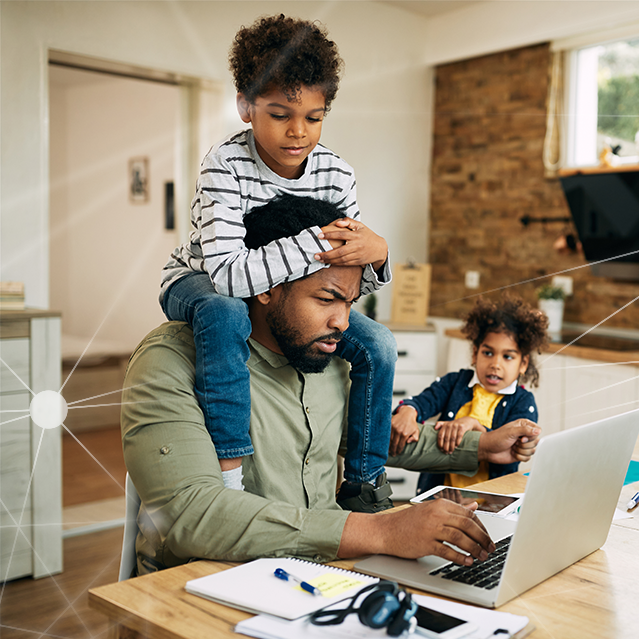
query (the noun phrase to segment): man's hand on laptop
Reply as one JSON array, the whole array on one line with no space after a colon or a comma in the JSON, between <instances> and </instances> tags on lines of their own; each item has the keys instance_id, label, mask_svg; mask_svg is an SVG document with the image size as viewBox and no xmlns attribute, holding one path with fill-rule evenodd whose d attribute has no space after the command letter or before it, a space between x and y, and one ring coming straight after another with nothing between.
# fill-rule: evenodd
<instances>
[{"instance_id":1,"label":"man's hand on laptop","mask_svg":"<svg viewBox=\"0 0 639 639\"><path fill-rule=\"evenodd\" d=\"M476 504L466 507L445 499L419 503L411 507L374 514L350 512L343 531L338 556L343 559L369 554L383 554L406 558L416 558L427 555L435 555L462 565L471 565L475 559L484 560L495 547L482 523L475 515ZM518 419L495 430L480 434L477 456L479 461L484 460L504 464L527 460L534 454L541 430L536 424L526 419ZM467 552L469 556L464 555L451 546Z\"/></svg>"},{"instance_id":2,"label":"man's hand on laptop","mask_svg":"<svg viewBox=\"0 0 639 639\"><path fill-rule=\"evenodd\" d=\"M537 424L527 419L518 419L499 428L482 434L479 439L478 454L478 461L487 461L499 464L505 464L529 461L536 449L541 431Z\"/></svg>"},{"instance_id":3,"label":"man's hand on laptop","mask_svg":"<svg viewBox=\"0 0 639 639\"><path fill-rule=\"evenodd\" d=\"M483 525L474 513L476 503L470 509L445 499L425 502L401 509L376 514L350 513L345 525L338 554L341 559L368 554L385 554L405 558L416 558L427 555L436 555L462 565L471 565L475 559L485 560L495 547ZM471 556L463 554L452 548L449 543L466 552Z\"/></svg>"}]
</instances>

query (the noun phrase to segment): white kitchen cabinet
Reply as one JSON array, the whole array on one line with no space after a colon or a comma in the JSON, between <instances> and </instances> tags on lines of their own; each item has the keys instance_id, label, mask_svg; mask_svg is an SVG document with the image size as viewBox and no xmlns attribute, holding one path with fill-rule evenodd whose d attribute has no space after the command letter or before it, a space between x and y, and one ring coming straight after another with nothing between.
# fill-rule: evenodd
<instances>
[{"instance_id":1,"label":"white kitchen cabinet","mask_svg":"<svg viewBox=\"0 0 639 639\"><path fill-rule=\"evenodd\" d=\"M32 422L28 415L31 401L36 394L45 390L59 391L61 384L61 358L60 353L61 331L59 314L42 311L5 311L0 313L0 498L0 581L31 575L37 578L62 571L62 543L61 428L43 429Z\"/></svg>"},{"instance_id":2,"label":"white kitchen cabinet","mask_svg":"<svg viewBox=\"0 0 639 639\"><path fill-rule=\"evenodd\" d=\"M403 328L399 325L389 324L397 343L398 357L396 367L393 389L394 406L407 397L418 394L433 382L436 376L437 363L436 359L437 355L436 333L431 327L424 327L420 329L413 327Z\"/></svg>"},{"instance_id":3,"label":"white kitchen cabinet","mask_svg":"<svg viewBox=\"0 0 639 639\"><path fill-rule=\"evenodd\" d=\"M418 327L387 323L397 342L398 355L393 388L393 408L397 406L402 399L419 393L427 387L435 380L437 367L437 339L435 329L429 326ZM393 499L397 501L407 500L416 495L416 489L419 473L402 469L387 467L387 476L393 488Z\"/></svg>"}]
</instances>

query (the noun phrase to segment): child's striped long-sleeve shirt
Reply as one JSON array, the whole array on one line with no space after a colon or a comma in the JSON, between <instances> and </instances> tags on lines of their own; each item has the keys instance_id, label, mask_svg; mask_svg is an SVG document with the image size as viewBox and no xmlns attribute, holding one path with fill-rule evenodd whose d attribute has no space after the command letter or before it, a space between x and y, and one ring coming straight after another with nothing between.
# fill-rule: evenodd
<instances>
[{"instance_id":1,"label":"child's striped long-sleeve shirt","mask_svg":"<svg viewBox=\"0 0 639 639\"><path fill-rule=\"evenodd\" d=\"M318 238L319 226L304 230L297 236L278 240L256 250L246 249L243 240L245 233L243 218L251 209L264 204L283 192L326 200L336 204L346 217L358 219L360 215L356 199L356 185L353 169L333 152L319 144L309 155L303 175L295 180L282 178L269 169L257 153L252 130L248 129L232 135L210 150L202 162L196 193L191 206L191 231L189 241L174 250L163 271L160 299L172 283L192 272L208 272L215 289L220 294L236 297L252 297L284 282L294 280L325 267L313 257L316 253L331 250L330 242ZM388 259L380 277L369 264L364 270L361 287L362 294L373 292L391 279Z\"/></svg>"}]
</instances>

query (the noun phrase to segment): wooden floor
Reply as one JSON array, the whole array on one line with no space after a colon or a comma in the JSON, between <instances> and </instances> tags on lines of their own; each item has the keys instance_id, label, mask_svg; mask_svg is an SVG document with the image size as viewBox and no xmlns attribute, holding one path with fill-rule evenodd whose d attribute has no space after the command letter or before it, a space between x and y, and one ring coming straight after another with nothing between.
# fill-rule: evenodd
<instances>
[{"instance_id":1,"label":"wooden floor","mask_svg":"<svg viewBox=\"0 0 639 639\"><path fill-rule=\"evenodd\" d=\"M63 436L63 507L71 506L123 496L126 471L123 459L119 425L102 429L83 432L75 434L80 443L71 435L66 432Z\"/></svg>"},{"instance_id":2,"label":"wooden floor","mask_svg":"<svg viewBox=\"0 0 639 639\"><path fill-rule=\"evenodd\" d=\"M89 588L117 581L122 539L122 527L109 530L70 538L63 541L64 557L64 572L55 576L36 580L25 578L8 582L2 593L0 582L0 639L29 639L39 637L70 639L107 638L107 617L87 607L87 592Z\"/></svg>"}]
</instances>

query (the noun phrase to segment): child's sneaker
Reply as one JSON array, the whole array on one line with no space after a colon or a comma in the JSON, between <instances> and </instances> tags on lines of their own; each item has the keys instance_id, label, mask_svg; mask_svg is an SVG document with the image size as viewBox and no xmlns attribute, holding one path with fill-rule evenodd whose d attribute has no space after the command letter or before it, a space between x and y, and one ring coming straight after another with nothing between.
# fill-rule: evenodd
<instances>
[{"instance_id":1,"label":"child's sneaker","mask_svg":"<svg viewBox=\"0 0 639 639\"><path fill-rule=\"evenodd\" d=\"M336 497L337 504L343 509L357 512L376 513L393 507L393 503L390 497L392 493L392 489L387 479L385 472L377 477L374 485L367 483L351 483L346 481L342 483Z\"/></svg>"}]
</instances>

